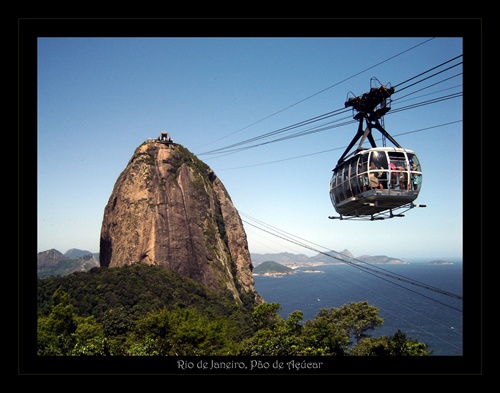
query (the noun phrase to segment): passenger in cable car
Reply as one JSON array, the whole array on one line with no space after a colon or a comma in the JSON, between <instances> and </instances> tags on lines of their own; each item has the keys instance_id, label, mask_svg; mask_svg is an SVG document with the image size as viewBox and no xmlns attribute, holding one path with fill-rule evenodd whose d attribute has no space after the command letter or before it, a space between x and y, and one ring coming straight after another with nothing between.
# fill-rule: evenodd
<instances>
[{"instance_id":1,"label":"passenger in cable car","mask_svg":"<svg viewBox=\"0 0 500 393\"><path fill-rule=\"evenodd\" d=\"M383 185L379 182L379 178L382 174L382 172L370 172L369 175L370 187L373 189L384 189ZM370 170L376 170L378 169L373 162L370 165Z\"/></svg>"},{"instance_id":2,"label":"passenger in cable car","mask_svg":"<svg viewBox=\"0 0 500 393\"><path fill-rule=\"evenodd\" d=\"M421 179L421 175L417 174L413 174L413 190L418 191L419 189Z\"/></svg>"},{"instance_id":3,"label":"passenger in cable car","mask_svg":"<svg viewBox=\"0 0 500 393\"><path fill-rule=\"evenodd\" d=\"M398 165L397 170L401 172L399 172L399 189L402 190L406 190L407 186L407 182L405 170L405 167L401 166L399 166Z\"/></svg>"},{"instance_id":4,"label":"passenger in cable car","mask_svg":"<svg viewBox=\"0 0 500 393\"><path fill-rule=\"evenodd\" d=\"M421 175L417 173L414 173L412 172L412 182L413 190L418 191L421 181ZM418 171L418 168L416 164L414 163L412 163L412 171L417 171Z\"/></svg>"},{"instance_id":5,"label":"passenger in cable car","mask_svg":"<svg viewBox=\"0 0 500 393\"><path fill-rule=\"evenodd\" d=\"M387 172L383 171L385 172L381 172L381 175L379 177L379 181L382 187L380 188L387 189L388 187Z\"/></svg>"},{"instance_id":6,"label":"passenger in cable car","mask_svg":"<svg viewBox=\"0 0 500 393\"><path fill-rule=\"evenodd\" d=\"M395 189L397 184L397 178L396 167L395 163L391 161L390 164L390 169L391 173L390 178L391 178L390 183L390 187L393 189Z\"/></svg>"},{"instance_id":7,"label":"passenger in cable car","mask_svg":"<svg viewBox=\"0 0 500 393\"><path fill-rule=\"evenodd\" d=\"M383 189L387 189L388 187L387 167L387 164L383 165L383 164L380 166L375 166L375 169L379 169L380 170L377 174L376 172L376 177L377 177L381 186L380 188Z\"/></svg>"},{"instance_id":8,"label":"passenger in cable car","mask_svg":"<svg viewBox=\"0 0 500 393\"><path fill-rule=\"evenodd\" d=\"M379 184L379 188L388 189L388 183L387 170L388 166L387 157L385 152L373 151L370 155L370 170L379 170L379 172L375 172L375 176L378 178Z\"/></svg>"},{"instance_id":9,"label":"passenger in cable car","mask_svg":"<svg viewBox=\"0 0 500 393\"><path fill-rule=\"evenodd\" d=\"M373 189L383 189L383 187L379 180L375 175L374 173L370 173L369 178L370 183L370 187Z\"/></svg>"},{"instance_id":10,"label":"passenger in cable car","mask_svg":"<svg viewBox=\"0 0 500 393\"><path fill-rule=\"evenodd\" d=\"M366 167L363 171L363 163L360 161L358 164L358 182L362 188L363 191L367 191L368 190L369 182L368 177L366 173L363 173L366 171ZM365 165L366 166L366 162Z\"/></svg>"}]
</instances>

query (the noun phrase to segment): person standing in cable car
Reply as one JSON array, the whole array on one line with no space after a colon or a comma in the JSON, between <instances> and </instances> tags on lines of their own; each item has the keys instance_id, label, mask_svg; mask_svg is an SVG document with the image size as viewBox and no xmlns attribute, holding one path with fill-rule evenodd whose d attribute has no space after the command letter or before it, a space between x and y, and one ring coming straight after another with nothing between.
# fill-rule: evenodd
<instances>
[{"instance_id":1,"label":"person standing in cable car","mask_svg":"<svg viewBox=\"0 0 500 393\"><path fill-rule=\"evenodd\" d=\"M399 174L399 189L402 190L406 190L407 188L407 176L406 165L404 164L396 168L400 171Z\"/></svg>"},{"instance_id":2,"label":"person standing in cable car","mask_svg":"<svg viewBox=\"0 0 500 393\"><path fill-rule=\"evenodd\" d=\"M390 184L392 189L396 189L397 179L396 166L394 162L392 160L390 163Z\"/></svg>"},{"instance_id":3,"label":"person standing in cable car","mask_svg":"<svg viewBox=\"0 0 500 393\"><path fill-rule=\"evenodd\" d=\"M373 189L383 189L383 185L379 182L379 178L382 173L383 172L375 172L373 171L378 169L373 162L370 165L370 170L369 177L370 187Z\"/></svg>"},{"instance_id":4,"label":"person standing in cable car","mask_svg":"<svg viewBox=\"0 0 500 393\"><path fill-rule=\"evenodd\" d=\"M413 172L418 171L418 168L416 164L414 163L412 163L412 180L413 190L418 192L421 181L421 175Z\"/></svg>"}]
</instances>

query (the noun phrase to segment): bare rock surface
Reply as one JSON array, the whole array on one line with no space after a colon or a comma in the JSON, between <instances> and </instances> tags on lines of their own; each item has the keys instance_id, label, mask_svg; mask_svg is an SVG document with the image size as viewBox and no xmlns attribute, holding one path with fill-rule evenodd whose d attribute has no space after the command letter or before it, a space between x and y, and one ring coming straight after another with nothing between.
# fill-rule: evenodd
<instances>
[{"instance_id":1,"label":"bare rock surface","mask_svg":"<svg viewBox=\"0 0 500 393\"><path fill-rule=\"evenodd\" d=\"M106 267L115 267L137 263L157 265L172 269L212 289L219 290L229 290L237 300L241 301L241 294L255 292L251 261L246 235L240 216L222 182L209 167L181 145L149 140L137 148L125 169L119 176L104 211L100 240L100 265Z\"/></svg>"}]
</instances>

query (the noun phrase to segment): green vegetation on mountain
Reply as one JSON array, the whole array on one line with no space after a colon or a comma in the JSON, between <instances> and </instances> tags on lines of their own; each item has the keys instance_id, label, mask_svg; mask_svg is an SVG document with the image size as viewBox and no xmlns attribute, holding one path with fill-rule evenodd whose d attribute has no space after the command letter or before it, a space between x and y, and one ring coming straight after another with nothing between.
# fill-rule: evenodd
<instances>
[{"instance_id":1,"label":"green vegetation on mountain","mask_svg":"<svg viewBox=\"0 0 500 393\"><path fill-rule=\"evenodd\" d=\"M371 338L368 333L384 322L378 315L379 310L366 302L348 303L339 308L321 309L315 319L301 324L303 313L296 310L285 319L278 314L282 307L276 303L255 304L250 293L240 306L229 293L214 292L174 271L161 267L142 264L112 268L93 268L89 272L75 273L61 277L38 278L38 320L37 355L42 356L217 356L223 355L250 356L300 356L313 355L336 356L429 356L427 345L407 337L399 331L390 337Z\"/></svg>"},{"instance_id":2,"label":"green vegetation on mountain","mask_svg":"<svg viewBox=\"0 0 500 393\"><path fill-rule=\"evenodd\" d=\"M293 269L278 263L274 261L265 261L260 264L253 269L253 273L256 274L289 274L294 272L294 270Z\"/></svg>"}]
</instances>

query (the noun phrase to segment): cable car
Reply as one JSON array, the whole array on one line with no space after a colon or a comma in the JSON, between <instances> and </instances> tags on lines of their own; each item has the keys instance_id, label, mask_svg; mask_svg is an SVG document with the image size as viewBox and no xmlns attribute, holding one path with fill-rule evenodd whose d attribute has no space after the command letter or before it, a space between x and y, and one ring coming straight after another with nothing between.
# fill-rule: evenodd
<instances>
[{"instance_id":1,"label":"cable car","mask_svg":"<svg viewBox=\"0 0 500 393\"><path fill-rule=\"evenodd\" d=\"M395 213L403 209L407 210L417 207L426 207L414 204L422 187L422 173L420 161L414 151L401 147L383 127L380 120L390 109L390 97L395 89L381 85L377 87L371 87L370 91L360 96L348 99L345 103L345 107L352 106L355 112L354 119L358 120L359 124L357 133L339 160L335 168L330 182L330 197L333 205L339 216L330 216L331 219L351 219L376 220L397 217L405 217L400 213ZM377 147L372 134L374 128L383 134L383 140L388 139L393 143L394 147ZM366 149L362 145L367 138L372 146ZM350 152L359 139L359 145L355 151ZM363 123L366 122L366 127L363 131Z\"/></svg>"}]
</instances>

